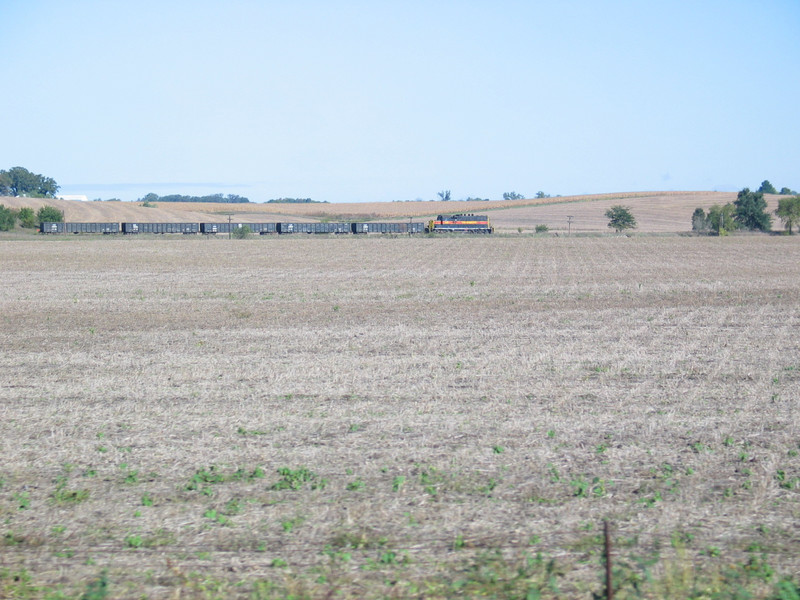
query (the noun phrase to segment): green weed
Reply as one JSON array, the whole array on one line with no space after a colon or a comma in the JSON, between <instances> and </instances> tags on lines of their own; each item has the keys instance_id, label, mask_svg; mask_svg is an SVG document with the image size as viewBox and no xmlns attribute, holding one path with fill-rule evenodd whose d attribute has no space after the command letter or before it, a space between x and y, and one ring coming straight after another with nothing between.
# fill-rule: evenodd
<instances>
[{"instance_id":1,"label":"green weed","mask_svg":"<svg viewBox=\"0 0 800 600\"><path fill-rule=\"evenodd\" d=\"M273 490L299 490L307 484L312 490L323 489L328 483L326 479L321 478L315 473L305 467L301 467L294 470L283 466L276 471L282 477L269 488Z\"/></svg>"},{"instance_id":2,"label":"green weed","mask_svg":"<svg viewBox=\"0 0 800 600\"><path fill-rule=\"evenodd\" d=\"M88 499L90 494L89 490L85 489L75 490L67 489L67 475L61 475L56 480L56 488L51 496L56 503L79 503Z\"/></svg>"}]
</instances>

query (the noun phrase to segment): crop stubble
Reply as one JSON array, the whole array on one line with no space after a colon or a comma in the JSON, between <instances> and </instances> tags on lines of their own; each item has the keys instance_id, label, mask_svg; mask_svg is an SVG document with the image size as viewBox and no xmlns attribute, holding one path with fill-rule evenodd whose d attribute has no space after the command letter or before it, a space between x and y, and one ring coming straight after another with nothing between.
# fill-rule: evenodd
<instances>
[{"instance_id":1,"label":"crop stubble","mask_svg":"<svg viewBox=\"0 0 800 600\"><path fill-rule=\"evenodd\" d=\"M621 535L636 536L643 553L678 532L689 532L697 554L712 546L731 561L755 542L772 550L774 563L796 574L798 488L785 483L799 476L796 392L800 371L798 245L792 238L743 237L725 238L620 238L520 239L137 239L0 242L3 281L0 371L0 509L5 564L26 565L40 584L78 585L105 565L118 594L165 596L190 583L193 570L223 585L267 579L292 577L314 593L331 586L352 596L386 592L385 569L398 579L419 580L456 572L464 554L496 548L513 557L528 545L564 562L564 589L597 589L595 563L586 564L585 539L602 518L611 518ZM273 490L281 467L306 468L327 482L323 489ZM329 567L331 549L355 555L320 584L314 570ZM223 473L224 482L187 489L196 471ZM68 490L89 490L83 501L57 501L58 481ZM276 557L289 563L283 570L270 567ZM265 476L235 478L257 468Z\"/></svg>"}]
</instances>

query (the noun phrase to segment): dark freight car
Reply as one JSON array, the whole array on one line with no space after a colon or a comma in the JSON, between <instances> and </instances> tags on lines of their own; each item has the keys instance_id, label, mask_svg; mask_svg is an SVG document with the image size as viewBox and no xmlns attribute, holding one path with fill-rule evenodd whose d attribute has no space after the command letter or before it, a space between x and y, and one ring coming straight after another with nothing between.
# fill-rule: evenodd
<instances>
[{"instance_id":1,"label":"dark freight car","mask_svg":"<svg viewBox=\"0 0 800 600\"><path fill-rule=\"evenodd\" d=\"M75 223L68 222L64 224L66 233L74 233L115 234L119 233L120 230L119 223L103 222Z\"/></svg>"},{"instance_id":2,"label":"dark freight car","mask_svg":"<svg viewBox=\"0 0 800 600\"><path fill-rule=\"evenodd\" d=\"M313 233L313 227L314 223L283 223L279 222L277 225L277 230L279 234L308 233Z\"/></svg>"},{"instance_id":3,"label":"dark freight car","mask_svg":"<svg viewBox=\"0 0 800 600\"><path fill-rule=\"evenodd\" d=\"M311 229L314 234L337 234L350 233L350 223L311 223Z\"/></svg>"},{"instance_id":4,"label":"dark freight car","mask_svg":"<svg viewBox=\"0 0 800 600\"><path fill-rule=\"evenodd\" d=\"M397 234L416 233L420 233L424 231L424 223L387 222L359 222L351 224L352 233L356 234L367 233Z\"/></svg>"},{"instance_id":5,"label":"dark freight car","mask_svg":"<svg viewBox=\"0 0 800 600\"><path fill-rule=\"evenodd\" d=\"M64 222L40 222L40 233L47 234L56 234L64 232Z\"/></svg>"},{"instance_id":6,"label":"dark freight car","mask_svg":"<svg viewBox=\"0 0 800 600\"><path fill-rule=\"evenodd\" d=\"M277 233L277 223L246 223L242 225L246 225L250 228L251 232L256 233L260 235L266 235L273 234Z\"/></svg>"},{"instance_id":7,"label":"dark freight car","mask_svg":"<svg viewBox=\"0 0 800 600\"><path fill-rule=\"evenodd\" d=\"M233 224L225 222L223 223L204 223L200 223L200 231L202 234L211 235L219 233L230 233Z\"/></svg>"},{"instance_id":8,"label":"dark freight car","mask_svg":"<svg viewBox=\"0 0 800 600\"><path fill-rule=\"evenodd\" d=\"M115 234L119 233L120 229L119 223L103 222L41 222L40 227L40 233L68 233L79 234L83 233L94 234Z\"/></svg>"},{"instance_id":9,"label":"dark freight car","mask_svg":"<svg viewBox=\"0 0 800 600\"><path fill-rule=\"evenodd\" d=\"M122 222L122 232L125 234L137 234L141 233L162 234L197 234L199 231L199 223L136 223Z\"/></svg>"},{"instance_id":10,"label":"dark freight car","mask_svg":"<svg viewBox=\"0 0 800 600\"><path fill-rule=\"evenodd\" d=\"M251 223L221 222L219 223L200 223L200 232L207 235L222 234L229 234L242 227L248 227L251 233L263 235L276 233L276 223Z\"/></svg>"}]
</instances>

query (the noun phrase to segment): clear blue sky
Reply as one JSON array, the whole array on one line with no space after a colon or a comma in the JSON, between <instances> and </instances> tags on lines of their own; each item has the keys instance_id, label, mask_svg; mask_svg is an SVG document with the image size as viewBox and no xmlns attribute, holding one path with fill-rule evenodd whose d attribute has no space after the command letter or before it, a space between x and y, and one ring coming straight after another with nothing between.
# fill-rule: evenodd
<instances>
[{"instance_id":1,"label":"clear blue sky","mask_svg":"<svg viewBox=\"0 0 800 600\"><path fill-rule=\"evenodd\" d=\"M500 198L504 192L571 194L653 190L737 190L768 179L777 187L800 188L800 2L796 0L620 0L506 1L368 0L362 1L0 0L1 169L20 166L55 179L66 193L134 200L147 194L240 194L256 202L288 195L337 202L434 199L441 190L450 189L454 198Z\"/></svg>"}]
</instances>

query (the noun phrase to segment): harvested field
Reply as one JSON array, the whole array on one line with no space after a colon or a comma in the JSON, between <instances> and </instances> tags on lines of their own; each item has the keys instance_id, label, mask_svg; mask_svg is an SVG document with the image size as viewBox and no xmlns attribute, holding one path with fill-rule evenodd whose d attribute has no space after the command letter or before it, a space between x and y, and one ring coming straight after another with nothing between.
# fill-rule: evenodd
<instances>
[{"instance_id":1,"label":"harvested field","mask_svg":"<svg viewBox=\"0 0 800 600\"><path fill-rule=\"evenodd\" d=\"M0 316L0 597L77 597L97 589L114 598L269 598L498 597L589 598L603 593L602 520L611 520L617 598L721 597L740 588L757 598L772 597L779 576L800 578L798 523L800 516L800 423L796 412L800 375L799 241L791 236L714 237L572 237L203 239L53 238L0 242Z\"/></svg>"}]
</instances>

